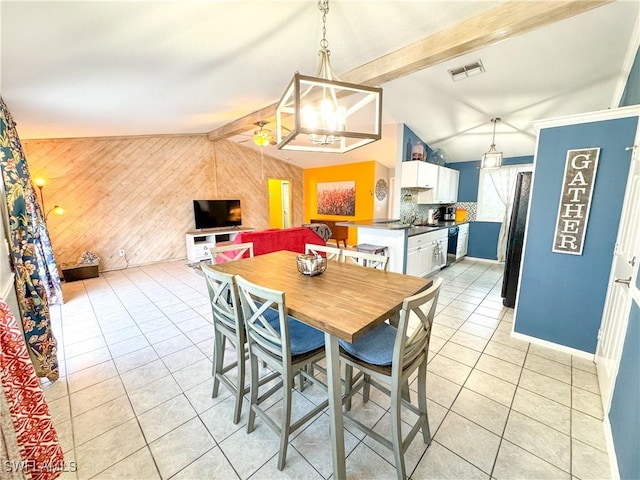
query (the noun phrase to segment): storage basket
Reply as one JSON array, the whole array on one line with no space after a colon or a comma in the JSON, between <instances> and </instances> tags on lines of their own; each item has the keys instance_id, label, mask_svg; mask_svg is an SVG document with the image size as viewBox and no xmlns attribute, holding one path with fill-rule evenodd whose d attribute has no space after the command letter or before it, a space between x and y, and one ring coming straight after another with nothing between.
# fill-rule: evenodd
<instances>
[{"instance_id":1,"label":"storage basket","mask_svg":"<svg viewBox=\"0 0 640 480\"><path fill-rule=\"evenodd\" d=\"M299 272L305 275L312 276L318 275L322 273L326 270L327 266L327 258L319 255L307 254L305 255L297 255L296 260L297 268Z\"/></svg>"}]
</instances>

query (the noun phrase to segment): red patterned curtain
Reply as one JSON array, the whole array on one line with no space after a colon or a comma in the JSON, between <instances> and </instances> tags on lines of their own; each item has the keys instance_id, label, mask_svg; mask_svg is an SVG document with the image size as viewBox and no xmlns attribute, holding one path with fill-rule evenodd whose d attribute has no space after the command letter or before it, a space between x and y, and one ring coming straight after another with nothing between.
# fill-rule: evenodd
<instances>
[{"instance_id":1,"label":"red patterned curtain","mask_svg":"<svg viewBox=\"0 0 640 480\"><path fill-rule=\"evenodd\" d=\"M51 480L59 477L65 468L63 453L59 443L42 389L29 357L25 343L15 318L7 304L0 299L0 375L2 391L8 410L0 412L3 420L0 424L0 438L16 438L19 452L19 459L12 455L8 447L10 457L3 460L2 471L15 477L21 474L34 480ZM12 427L12 431L4 431Z\"/></svg>"}]
</instances>

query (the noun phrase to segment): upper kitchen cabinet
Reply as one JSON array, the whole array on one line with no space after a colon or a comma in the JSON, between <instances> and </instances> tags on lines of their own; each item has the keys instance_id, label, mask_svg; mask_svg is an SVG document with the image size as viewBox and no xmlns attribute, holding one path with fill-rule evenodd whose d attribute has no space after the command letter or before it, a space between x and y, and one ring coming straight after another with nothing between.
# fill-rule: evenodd
<instances>
[{"instance_id":1,"label":"upper kitchen cabinet","mask_svg":"<svg viewBox=\"0 0 640 480\"><path fill-rule=\"evenodd\" d=\"M438 166L438 173L437 184L434 196L435 203L453 203L457 202L459 176L459 172L460 171L440 166Z\"/></svg>"},{"instance_id":2,"label":"upper kitchen cabinet","mask_svg":"<svg viewBox=\"0 0 640 480\"><path fill-rule=\"evenodd\" d=\"M402 188L417 188L434 189L437 187L438 179L438 171L439 167L437 165L421 161L411 161L407 162L402 162L401 185Z\"/></svg>"},{"instance_id":3,"label":"upper kitchen cabinet","mask_svg":"<svg viewBox=\"0 0 640 480\"><path fill-rule=\"evenodd\" d=\"M443 203L441 204L453 203L457 202L459 171L452 169L421 161L411 161L409 162L402 162L402 174L401 187L423 189L417 196L418 203Z\"/></svg>"}]
</instances>

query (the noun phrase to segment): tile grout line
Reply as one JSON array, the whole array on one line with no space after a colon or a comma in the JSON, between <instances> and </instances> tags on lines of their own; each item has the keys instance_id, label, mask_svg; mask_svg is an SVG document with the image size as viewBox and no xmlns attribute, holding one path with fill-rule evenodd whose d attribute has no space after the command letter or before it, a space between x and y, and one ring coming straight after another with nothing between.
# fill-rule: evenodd
<instances>
[{"instance_id":1,"label":"tile grout line","mask_svg":"<svg viewBox=\"0 0 640 480\"><path fill-rule=\"evenodd\" d=\"M511 414L514 410L513 411L513 406L517 392L517 389L521 379L524 369L524 365L520 371L518 378L518 383L516 384L516 388L509 407L509 411L507 415L500 439L497 452L494 460L490 474L490 477L493 478L493 476L502 444L505 439L504 437ZM530 345L527 348L527 353L528 355ZM525 356L525 362L526 360L526 354ZM516 445L521 448L523 447Z\"/></svg>"},{"instance_id":2,"label":"tile grout line","mask_svg":"<svg viewBox=\"0 0 640 480\"><path fill-rule=\"evenodd\" d=\"M441 444L434 439L447 416L452 411L454 403L458 400L463 388L468 388L465 386L469 378L469 377L476 369L476 366L478 362L483 355L487 355L498 360L511 364L511 362L502 358L494 356L486 352L487 347L494 341L493 338L499 330L501 323L505 321L505 314L503 313L497 321L496 327L491 329L494 331L488 339L483 338L485 337L478 337L486 340L486 343L481 351L476 350L479 354L473 366L470 366L469 374L466 375L463 383L459 387L458 391L448 408L443 406L437 402L430 400L441 407L446 408L446 412L436 430L432 436L432 443L435 442L443 448L452 453L456 456L475 467L475 465L460 455ZM520 385L524 372L526 360L531 355L542 358L542 359L553 362L556 364L566 366L565 364L558 362L554 359L545 357L540 355L536 355L537 352L533 352L529 343L525 352L525 359L522 365L512 364L520 367L518 378L515 387L514 394L511 398L510 405L509 403L507 418L503 427L498 445L498 449L491 468L491 474L493 474L496 466L499 452L505 439L504 437L509 419L514 411L512 407L515 401L515 395L519 388L537 394L536 392L528 389ZM481 306L482 303L486 301L487 297L496 295L495 288L500 280L498 277L497 279L493 280L494 286L485 292L480 302L475 307L466 317L458 327L454 329L452 329L454 333L445 340L439 351L435 353L434 357L439 354L442 349L449 343L466 348L470 348L462 344L456 343L456 341L452 339L453 334L459 331L464 331L459 329L468 322L475 323L469 320L470 316L476 313L476 309ZM574 384L573 374L575 359L571 356L570 368L571 374L571 380L569 386L571 390L570 402L571 406L569 407L570 415L569 420L570 424L569 427L570 455L570 475L573 467L572 457L573 459L573 419L575 412L573 412L573 396L574 392L573 387L591 393L587 388L583 388ZM126 306L128 303L128 296L123 294L120 288L127 288L122 286L121 279L117 277L113 283L113 279L109 279L108 283L111 291L114 293L119 304L124 307L127 312L131 315L130 309ZM186 464L174 475L172 475L172 478L199 460L203 455L207 454L217 447L219 448L225 460L237 475L238 474L233 464L220 447L220 445L213 436L206 424L204 426L209 436L213 438L215 445L197 458ZM189 345L170 354L177 353L188 348L194 346L208 358L208 354L204 352L202 348L205 342L200 342L201 346L198 344L187 335L178 327L178 323L166 314L162 309L158 307L161 312L163 317L168 319L171 325L176 327L189 339ZM465 295L468 290L479 280L480 280L485 273L488 273L490 277L495 276L491 268L485 268L481 273L477 275L475 279L460 292L456 292L454 298L449 303L458 300L460 296ZM158 297L153 296L152 291L146 288L143 289L137 286L137 280L132 277L138 277L137 273L129 278L128 272L122 274L126 276L130 280L132 284L136 284L136 288L146 296L150 300L151 304L155 305L154 299ZM130 457L144 448L150 448L143 430L138 418L138 414L133 410L133 406L129 397L129 391L125 388L125 393L127 396L131 407L138 423L138 427L143 436L145 442L145 446L129 454L125 459ZM200 417L201 413L195 408L196 404L186 395L186 391L178 384L180 387L180 395L185 396L191 408L195 411L195 415L192 419L198 417L200 423L204 424L204 421ZM67 382L66 389L68 400L69 411L71 412L71 406L70 399L71 395L69 381L69 377L73 374L67 373L66 368L67 352L65 347L63 356L65 360L65 377ZM365 443L366 435L363 439L358 441L354 447L354 449L360 446L361 444L365 447L373 451L380 458L387 463L390 463L376 451L374 450ZM294 445L290 443L290 447L293 447L304 460L308 464L312 467L312 471L320 474L313 463L306 458ZM167 360L163 357L160 356L154 345L149 342L149 345L163 365L168 369ZM197 311L192 305L190 300L179 300L189 308L193 310L197 313L199 317L205 317ZM105 341L110 356L110 360L100 363L112 362L115 366L115 358L112 353L110 346L112 346ZM429 449L427 447L425 450L417 461L414 471L420 464L428 453ZM176 281L190 288L195 292L198 291L187 282L186 282L173 275ZM518 446L520 448L548 464L555 466L556 465L549 462L543 458L530 452L522 447ZM102 326L96 315L96 321L100 330L102 339L106 341L105 335L102 329ZM471 390L476 394L493 402L503 405L505 405L484 395ZM543 373L527 368L527 370L554 380L559 381L553 377L549 377ZM253 476L271 460L272 456L270 459L266 460L264 464L256 469L250 476ZM90 299L96 296L90 297L85 293L90 302L91 307L95 314L95 301ZM468 271L468 270L474 266L470 266L457 275L459 276L449 279L449 282L453 281L454 279ZM152 453L151 456L156 470L159 474L159 469L155 458ZM73 427L71 433L73 437L73 450L75 455L75 435ZM116 374L122 384L122 375L116 366ZM498 341L496 343L507 348L514 348L509 345ZM105 469L111 468L123 461L119 460ZM169 374L175 382L177 377L174 377L174 373L169 370ZM496 377L490 373L482 372L487 375L502 380L500 377ZM204 411L209 411L214 408L216 408L216 405L212 405ZM580 411L591 418L598 418L588 413ZM468 419L467 420L486 430L486 428ZM147 278L150 274L141 270L140 273L144 274ZM542 423L535 419L523 414L526 417L540 423ZM559 403L550 398L542 396L545 399ZM139 327L137 321L132 317L134 324ZM63 326L62 315L61 316L61 331L64 327ZM206 382L200 382L192 388L201 385ZM190 363L182 368L187 368L194 363ZM185 424L183 423L179 426L174 428L172 431ZM448 358L445 352L441 356ZM150 362L147 362L135 368L148 364ZM169 399L162 403L168 403L171 399ZM469 335L478 336L470 332ZM70 415L72 422L73 420L73 415ZM587 373L591 374L592 373L584 369ZM163 436L167 434L171 432L165 432ZM140 349L130 352L131 354ZM388 410L389 409L385 409L385 415ZM559 433L566 435L563 431ZM160 282L153 280L157 284ZM85 369L82 369L77 371L80 372ZM454 358L450 360L457 361ZM168 271L160 269L164 272ZM446 284L442 286L446 288ZM378 419L377 423L382 419ZM457 289L461 287L454 287ZM486 326L482 324L477 325ZM162 287L166 289L168 287ZM64 337L64 331L63 333L63 339ZM477 371L481 372L481 370L477 370ZM584 384L588 386L588 383ZM589 443L584 445L590 445ZM484 314L478 313L480 315ZM468 366L470 365L462 364ZM437 376L437 374L432 374ZM171 279L166 280L170 281Z\"/></svg>"},{"instance_id":3,"label":"tile grout line","mask_svg":"<svg viewBox=\"0 0 640 480\"><path fill-rule=\"evenodd\" d=\"M492 476L497 462L498 455L500 451L501 446L504 439L504 435L508 423L508 419L509 419L513 410L513 403L515 400L515 394L517 393L517 389L520 388L520 380L525 369L524 365L526 362L526 357L530 354L536 355L532 352L530 352L530 345L531 347L530 343L527 347L525 355L525 359L520 367L520 371L518 376L518 380L516 384L515 385L514 395L513 396L509 407L509 411L504 425L502 435L501 433L498 448L496 454L490 474L491 477ZM557 466L548 461L532 452L530 452L524 448L518 445L516 445L520 448L538 458L548 464L553 466L557 468ZM454 404L463 388L465 388L464 384L463 384L451 405L445 417L452 411L453 407ZM487 428L461 415L462 417L480 427L492 433L491 431L486 429ZM484 298L483 296L483 302L490 293L500 280L500 279L496 280L494 287L485 296ZM481 353L481 355L485 353L484 352L489 344L491 340L490 338L487 343ZM481 394L477 394L487 399L495 402L495 400L492 399ZM474 370L481 356L480 356L472 368L472 372ZM533 419L527 415L523 415L525 416L539 423L540 423L537 419ZM474 313L475 313L475 309L467 318L468 319L463 322L467 322L470 315ZM498 331L496 326L494 330L494 334ZM504 313L499 321L501 322L504 317ZM569 441L571 442L572 437L569 434ZM464 291L460 293L459 292L458 296L464 294ZM571 466L571 451L570 453L570 468ZM556 363L559 363L551 359L546 359L552 361ZM447 343L450 341L453 335L452 335L448 341L447 339ZM462 457L461 457L462 458L469 463L472 463ZM465 380L465 384L468 379L468 375ZM499 360L505 361L506 360L498 358L500 359ZM477 468L480 468L476 466L478 465L473 465ZM459 331L460 326L459 328L455 331ZM570 407L570 414L572 409ZM563 432L559 432L563 434L565 433ZM496 357L491 356L495 359ZM508 362L506 363L512 363L510 362L506 361ZM491 338L493 338L493 334L492 336ZM499 404L499 402L496 402L497 403ZM457 412L453 412L456 413L457 415ZM507 382L510 383L512 382ZM473 392L476 393L478 392ZM443 421L444 423L444 418Z\"/></svg>"}]
</instances>

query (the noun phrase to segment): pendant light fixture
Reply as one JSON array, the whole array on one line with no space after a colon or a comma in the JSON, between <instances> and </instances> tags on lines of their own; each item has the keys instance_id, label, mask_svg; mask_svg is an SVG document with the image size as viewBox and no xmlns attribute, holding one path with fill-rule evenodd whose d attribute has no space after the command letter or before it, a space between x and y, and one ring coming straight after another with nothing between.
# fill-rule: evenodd
<instances>
[{"instance_id":1,"label":"pendant light fixture","mask_svg":"<svg viewBox=\"0 0 640 480\"><path fill-rule=\"evenodd\" d=\"M503 152L498 152L496 149L495 140L495 136L496 124L502 119L498 117L490 119L493 124L493 133L492 142L489 149L482 157L481 164L481 168L497 168L501 166L503 158Z\"/></svg>"},{"instance_id":2,"label":"pendant light fixture","mask_svg":"<svg viewBox=\"0 0 640 480\"><path fill-rule=\"evenodd\" d=\"M277 149L344 153L377 140L381 138L382 88L348 83L340 81L332 70L326 34L326 18L329 11L329 0L320 0L317 5L322 15L322 37L318 54L320 58L318 69L314 77L300 74L296 72L280 101L276 110Z\"/></svg>"}]
</instances>

